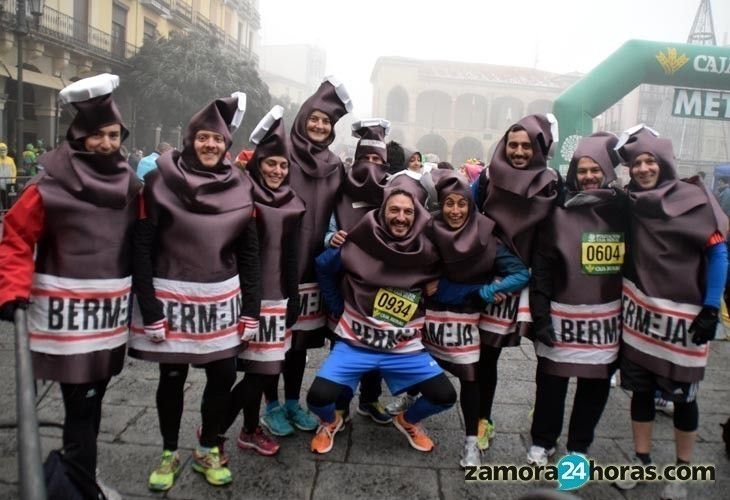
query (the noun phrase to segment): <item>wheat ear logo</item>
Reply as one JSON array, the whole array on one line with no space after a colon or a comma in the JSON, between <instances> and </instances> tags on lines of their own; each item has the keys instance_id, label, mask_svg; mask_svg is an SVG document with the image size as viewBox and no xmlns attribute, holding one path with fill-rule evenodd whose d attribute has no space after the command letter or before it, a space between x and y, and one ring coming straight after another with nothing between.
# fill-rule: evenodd
<instances>
[{"instance_id":1,"label":"wheat ear logo","mask_svg":"<svg viewBox=\"0 0 730 500\"><path fill-rule=\"evenodd\" d=\"M663 69L666 75L672 75L687 63L689 59L685 54L678 55L677 49L673 48L667 48L666 53L664 51L660 51L656 56L656 58Z\"/></svg>"}]
</instances>

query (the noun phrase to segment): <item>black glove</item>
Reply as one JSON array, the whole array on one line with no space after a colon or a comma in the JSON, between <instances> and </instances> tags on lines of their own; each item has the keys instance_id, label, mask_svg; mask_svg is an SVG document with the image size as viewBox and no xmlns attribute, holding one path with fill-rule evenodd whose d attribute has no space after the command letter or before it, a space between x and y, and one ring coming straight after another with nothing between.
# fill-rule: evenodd
<instances>
[{"instance_id":1,"label":"black glove","mask_svg":"<svg viewBox=\"0 0 730 500\"><path fill-rule=\"evenodd\" d=\"M23 299L15 299L7 302L0 307L0 320L2 320L10 322L14 322L14 313L17 308L27 309L28 305L27 301Z\"/></svg>"},{"instance_id":2,"label":"black glove","mask_svg":"<svg viewBox=\"0 0 730 500\"><path fill-rule=\"evenodd\" d=\"M297 322L299 314L299 297L297 294L295 297L289 298L287 305L285 324L286 328L290 328Z\"/></svg>"},{"instance_id":3,"label":"black glove","mask_svg":"<svg viewBox=\"0 0 730 500\"><path fill-rule=\"evenodd\" d=\"M556 335L552 324L548 324L540 328L535 328L534 333L535 339L540 342L549 347L554 347L554 343L556 339Z\"/></svg>"},{"instance_id":4,"label":"black glove","mask_svg":"<svg viewBox=\"0 0 730 500\"><path fill-rule=\"evenodd\" d=\"M710 306L703 306L699 314L696 316L689 329L689 333L693 333L692 342L697 345L702 345L715 338L715 333L719 318L717 308Z\"/></svg>"},{"instance_id":5,"label":"black glove","mask_svg":"<svg viewBox=\"0 0 730 500\"><path fill-rule=\"evenodd\" d=\"M729 288L725 290L724 295L724 301L726 308L729 314L730 312L730 288Z\"/></svg>"}]
</instances>

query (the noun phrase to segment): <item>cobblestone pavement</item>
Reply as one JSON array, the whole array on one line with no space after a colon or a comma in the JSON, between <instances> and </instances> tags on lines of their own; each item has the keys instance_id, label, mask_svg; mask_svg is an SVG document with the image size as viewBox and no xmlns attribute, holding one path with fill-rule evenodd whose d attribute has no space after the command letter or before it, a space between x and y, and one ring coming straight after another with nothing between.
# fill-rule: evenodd
<instances>
[{"instance_id":1,"label":"cobblestone pavement","mask_svg":"<svg viewBox=\"0 0 730 500\"><path fill-rule=\"evenodd\" d=\"M321 457L309 453L310 434L300 432L280 440L282 447L279 454L271 459L238 450L234 444L240 420L229 431L230 466L235 480L228 488L212 488L190 466L195 430L199 422L198 407L205 379L202 370L191 370L186 389L186 403L180 438L183 472L172 489L164 495L149 492L146 485L149 472L158 459L161 448L155 405L157 365L130 359L123 373L112 380L106 396L99 440L99 476L129 499L167 498L172 499L328 499L361 498L369 500L391 498L457 500L474 498L513 499L538 486L533 483L466 483L457 459L463 442L463 418L457 408L428 420L425 425L438 445L429 455L413 450L394 426L379 426L355 413L352 424L337 436L333 451ZM497 432L492 448L483 455L483 463L523 463L529 439L529 412L534 396L535 357L532 346L525 342L521 347L504 350L499 366L500 382L493 411ZM730 461L725 457L719 424L730 416L730 342L713 342L709 367L700 391L700 427L694 462L717 465L716 482L690 485L690 499L726 499L730 490ZM619 388L613 390L590 452L599 463L627 463L632 452L629 413L630 396ZM0 417L0 421L15 421L14 346L9 324L0 325ZM15 430L0 430L0 500L18 498ZM591 483L575 493L585 499L638 499L659 498L662 483L644 485L624 493L605 483ZM653 457L657 463L673 463L672 419L658 412ZM39 405L39 419L61 422L64 411L56 383ZM59 428L41 428L43 454L61 445ZM311 352L303 388L307 389L327 351ZM567 401L572 401L574 386L572 382ZM570 402L566 414L565 431L569 414ZM542 485L555 488L554 482Z\"/></svg>"}]
</instances>

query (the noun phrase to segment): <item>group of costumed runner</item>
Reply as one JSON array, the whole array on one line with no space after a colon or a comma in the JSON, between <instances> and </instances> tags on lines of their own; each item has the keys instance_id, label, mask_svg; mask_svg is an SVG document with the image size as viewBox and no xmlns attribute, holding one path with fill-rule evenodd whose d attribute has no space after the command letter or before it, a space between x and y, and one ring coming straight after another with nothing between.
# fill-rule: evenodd
<instances>
[{"instance_id":1,"label":"group of costumed runner","mask_svg":"<svg viewBox=\"0 0 730 500\"><path fill-rule=\"evenodd\" d=\"M94 477L103 397L111 377L122 372L125 354L160 366L156 400L163 451L148 480L150 490L171 489L182 465L178 445L189 366L206 370L192 467L214 486L232 482L224 437L241 412L244 421L235 443L264 455L275 455L281 447L274 437L312 430L311 452L327 454L350 417L350 403L361 385L357 412L382 424L393 423L414 449L428 453L435 445L420 422L453 406L458 396L444 370L458 378L465 431L460 466L478 466L496 431L492 412L501 350L519 345L523 336L533 341L538 362L528 464L547 465L561 433L569 378L578 378L565 450L586 455L609 395L611 375L620 368L622 386L633 392L630 412L636 462L649 465L655 393L673 402L677 463L690 463L698 425L697 392L714 335L727 272L727 218L700 181L678 179L671 142L647 126L632 127L619 137L603 131L580 139L564 179L546 164L559 134L553 115L527 115L506 131L488 165L471 185L455 170L414 168L390 175L386 141L390 123L377 117L352 125L358 145L349 171L331 150L336 122L353 108L341 82L329 76L301 107L288 134L279 105L262 118L250 137L256 148L244 172L225 159L247 107L242 91L212 101L189 120L180 150L167 151L156 160L157 167L140 182L119 151L128 132L111 95L120 79L105 74L74 82L60 92L60 100L78 110L61 145L38 159L43 167L4 218L0 257L0 317L11 322L18 308L26 309L35 376L60 383L65 413L63 439L66 456ZM328 338L330 350L306 395L307 409L299 402L308 349L323 347ZM614 169L622 163L629 168L631 181L620 189ZM385 407L380 403L382 379L396 399ZM408 152L404 162L421 166L420 152ZM283 378L283 403L279 399L279 375Z\"/></svg>"}]
</instances>

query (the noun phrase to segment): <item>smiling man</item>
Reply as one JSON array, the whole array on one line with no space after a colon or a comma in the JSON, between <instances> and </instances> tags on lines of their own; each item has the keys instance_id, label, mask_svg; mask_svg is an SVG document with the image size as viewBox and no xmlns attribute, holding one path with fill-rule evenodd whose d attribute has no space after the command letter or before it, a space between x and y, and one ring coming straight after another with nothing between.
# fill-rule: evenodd
<instances>
[{"instance_id":1,"label":"smiling man","mask_svg":"<svg viewBox=\"0 0 730 500\"><path fill-rule=\"evenodd\" d=\"M568 432L567 451L586 454L609 395L611 375L616 367L619 345L621 306L621 271L625 253L626 197L614 188L617 179L614 169L620 160L613 149L618 139L611 133L599 132L579 141L567 173L565 198L541 225L532 259L532 280L530 286L530 306L535 327L537 359L535 411L531 429L532 445L528 451L527 460L530 464L545 465L553 453L562 428L568 382L571 377L577 377L577 387Z\"/></svg>"},{"instance_id":2,"label":"smiling man","mask_svg":"<svg viewBox=\"0 0 730 500\"><path fill-rule=\"evenodd\" d=\"M420 451L430 451L434 444L418 423L425 418L450 408L456 400L455 391L436 361L423 350L421 339L425 310L421 296L434 293L438 256L437 250L422 232L430 217L411 192L401 188L388 188L381 209L371 211L354 227L341 247L328 249L317 258L317 273L325 302L332 313L341 315L334 332L340 338L315 378L307 398L310 410L320 418L321 423L311 445L313 453L327 453L332 449L335 435L344 423L343 415L335 410L335 401L344 390L354 392L362 375L371 370L379 370L394 395L413 388L423 395L411 408L392 417L394 424L407 438L412 447ZM344 273L340 287L338 276Z\"/></svg>"},{"instance_id":3,"label":"smiling man","mask_svg":"<svg viewBox=\"0 0 730 500\"><path fill-rule=\"evenodd\" d=\"M623 291L623 331L621 351L621 385L632 392L631 417L636 461L646 464L651 462L652 431L655 414L654 393L659 390L663 399L674 402L674 432L677 464L685 464L691 460L697 435L699 412L696 398L709 353L707 342L714 338L721 298L725 283L728 262L725 241L729 222L714 197L696 176L686 181L678 179L671 140L659 137L654 130L640 124L624 133L618 145L618 152L630 169L631 180L628 186L630 217L630 246L624 274ZM682 483L668 483L661 498L686 498L687 490ZM617 486L626 490L636 486L636 481L620 481Z\"/></svg>"}]
</instances>

